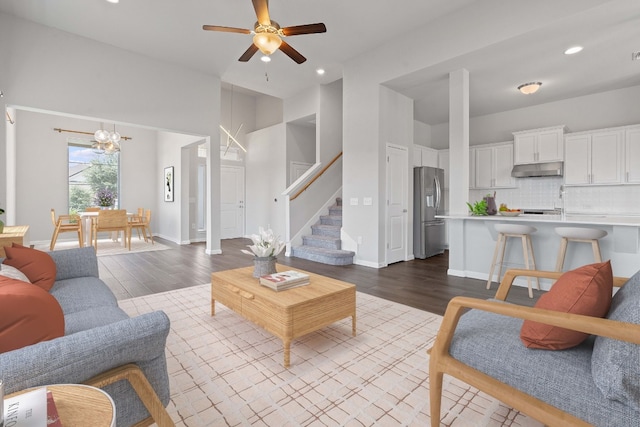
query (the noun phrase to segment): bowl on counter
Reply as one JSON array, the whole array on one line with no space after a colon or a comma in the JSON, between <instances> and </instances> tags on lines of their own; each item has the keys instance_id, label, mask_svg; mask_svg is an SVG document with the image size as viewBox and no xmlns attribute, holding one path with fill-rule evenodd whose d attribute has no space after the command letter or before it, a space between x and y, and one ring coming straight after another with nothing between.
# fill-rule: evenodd
<instances>
[{"instance_id":1,"label":"bowl on counter","mask_svg":"<svg viewBox=\"0 0 640 427\"><path fill-rule=\"evenodd\" d=\"M499 214L503 216L512 217L518 216L523 212L520 210L516 211L499 211Z\"/></svg>"}]
</instances>

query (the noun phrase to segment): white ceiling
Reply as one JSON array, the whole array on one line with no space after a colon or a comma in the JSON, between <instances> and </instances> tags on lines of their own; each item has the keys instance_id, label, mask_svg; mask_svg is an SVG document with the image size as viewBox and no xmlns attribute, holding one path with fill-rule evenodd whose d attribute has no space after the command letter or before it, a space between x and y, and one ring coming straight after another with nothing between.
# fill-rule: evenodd
<instances>
[{"instance_id":1,"label":"white ceiling","mask_svg":"<svg viewBox=\"0 0 640 427\"><path fill-rule=\"evenodd\" d=\"M105 0L0 0L0 11L25 19L165 61L176 63L206 73L220 76L225 83L284 99L318 83L327 83L342 78L343 63L373 51L378 45L413 35L421 28L473 4L487 4L486 15L507 20L526 19L526 10L537 7L556 7L551 0L543 3L520 0L510 0L508 15L497 1L477 0L270 0L270 14L282 27L320 22L326 23L327 33L288 37L287 42L309 59L300 66L278 51L268 65L261 62L257 53L247 64L236 61L252 42L249 35L203 31L202 24L252 28L256 17L250 0L122 0L112 5ZM609 90L640 85L640 61L631 61L631 52L640 51L640 0L555 0L559 6L578 5L585 10L524 34L390 81L386 85L414 99L416 119L431 124L446 123L448 115L448 72L465 67L470 73L470 111L472 117ZM531 80L543 82L542 90L527 97L516 93L517 85ZM586 47L582 53L569 57L561 53L574 43ZM328 71L321 78L314 72L320 66ZM520 14L510 15L520 9Z\"/></svg>"}]
</instances>

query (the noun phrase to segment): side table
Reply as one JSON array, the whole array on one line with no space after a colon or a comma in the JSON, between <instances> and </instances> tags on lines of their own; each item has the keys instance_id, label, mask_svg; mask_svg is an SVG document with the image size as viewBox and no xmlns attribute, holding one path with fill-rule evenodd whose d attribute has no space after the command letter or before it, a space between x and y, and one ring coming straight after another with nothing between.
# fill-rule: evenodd
<instances>
[{"instance_id":1,"label":"side table","mask_svg":"<svg viewBox=\"0 0 640 427\"><path fill-rule=\"evenodd\" d=\"M6 257L4 246L11 246L14 242L24 246L29 244L25 242L25 238L30 227L26 225L20 226L6 226L5 224L3 232L0 236L0 258Z\"/></svg>"},{"instance_id":2,"label":"side table","mask_svg":"<svg viewBox=\"0 0 640 427\"><path fill-rule=\"evenodd\" d=\"M83 427L87 426L98 427L115 427L116 423L116 410L115 405L111 397L105 392L98 388L81 384L59 384L55 385L47 385L46 389L52 392L57 410L61 421L64 427ZM19 391L5 397L5 399L13 397L34 389L28 389Z\"/></svg>"}]
</instances>

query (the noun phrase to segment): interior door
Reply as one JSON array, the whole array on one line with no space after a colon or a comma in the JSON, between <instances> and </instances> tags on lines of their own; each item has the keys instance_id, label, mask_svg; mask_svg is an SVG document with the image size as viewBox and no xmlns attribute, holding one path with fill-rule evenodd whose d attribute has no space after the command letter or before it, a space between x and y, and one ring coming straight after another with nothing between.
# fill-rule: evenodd
<instances>
[{"instance_id":1,"label":"interior door","mask_svg":"<svg viewBox=\"0 0 640 427\"><path fill-rule=\"evenodd\" d=\"M386 191L386 265L407 259L408 223L408 153L406 147L387 145Z\"/></svg>"},{"instance_id":2,"label":"interior door","mask_svg":"<svg viewBox=\"0 0 640 427\"><path fill-rule=\"evenodd\" d=\"M221 231L221 239L244 237L244 187L244 168L236 166L221 166L221 211L220 215Z\"/></svg>"}]
</instances>

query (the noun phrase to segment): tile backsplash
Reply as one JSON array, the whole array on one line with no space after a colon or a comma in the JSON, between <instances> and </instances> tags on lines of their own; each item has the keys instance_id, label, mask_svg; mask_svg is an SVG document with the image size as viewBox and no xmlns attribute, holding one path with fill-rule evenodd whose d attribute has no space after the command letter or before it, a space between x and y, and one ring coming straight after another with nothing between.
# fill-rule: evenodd
<instances>
[{"instance_id":1,"label":"tile backsplash","mask_svg":"<svg viewBox=\"0 0 640 427\"><path fill-rule=\"evenodd\" d=\"M619 185L615 186L588 186L576 187L572 186L564 187L565 195L564 194L565 212L570 213L593 214L640 215L640 185ZM560 189L563 182L563 177L540 177L538 178L520 178L516 179L517 188L503 189L496 189L496 204L505 203L511 208L530 209L553 209L561 207ZM469 193L469 201L481 200L487 194L493 194L493 190L479 190L471 189Z\"/></svg>"}]
</instances>

